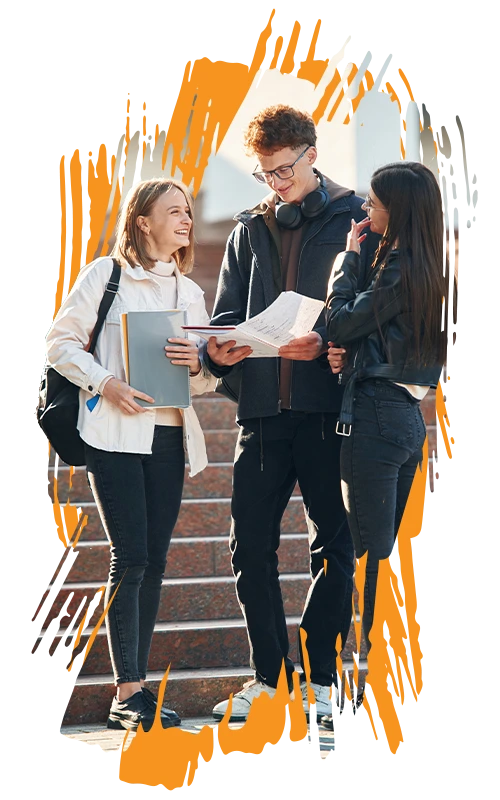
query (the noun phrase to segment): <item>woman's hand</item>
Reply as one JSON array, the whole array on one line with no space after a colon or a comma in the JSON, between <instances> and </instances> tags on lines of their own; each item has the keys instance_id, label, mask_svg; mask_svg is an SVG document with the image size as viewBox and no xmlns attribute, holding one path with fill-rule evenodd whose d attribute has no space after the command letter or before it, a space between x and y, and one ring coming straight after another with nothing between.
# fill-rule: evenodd
<instances>
[{"instance_id":1,"label":"woman's hand","mask_svg":"<svg viewBox=\"0 0 500 800\"><path fill-rule=\"evenodd\" d=\"M218 345L215 335L208 340L207 352L213 362L219 366L231 366L241 361L252 353L251 347L245 346L235 347L236 341L230 341L222 345Z\"/></svg>"},{"instance_id":2,"label":"woman's hand","mask_svg":"<svg viewBox=\"0 0 500 800\"><path fill-rule=\"evenodd\" d=\"M154 399L148 395L135 389L119 379L112 378L106 382L102 391L102 395L110 402L118 408L122 413L130 415L145 412L147 409L135 402L134 397L136 397L149 402L154 403Z\"/></svg>"},{"instance_id":3,"label":"woman's hand","mask_svg":"<svg viewBox=\"0 0 500 800\"><path fill-rule=\"evenodd\" d=\"M367 217L357 224L354 219L351 219L351 229L347 237L347 241L346 250L360 253L360 243L366 239L367 233L362 234L363 229L370 225L370 221L369 217Z\"/></svg>"},{"instance_id":4,"label":"woman's hand","mask_svg":"<svg viewBox=\"0 0 500 800\"><path fill-rule=\"evenodd\" d=\"M336 348L333 342L328 342L329 345L327 359L330 365L332 373L336 374L340 373L345 366L347 360L346 355L346 350L343 348Z\"/></svg>"},{"instance_id":5,"label":"woman's hand","mask_svg":"<svg viewBox=\"0 0 500 800\"><path fill-rule=\"evenodd\" d=\"M191 376L197 375L201 369L201 364L198 352L198 346L196 342L192 340L184 338L168 338L169 343L173 343L174 346L168 345L165 347L166 357L171 359L171 363L175 365L189 366Z\"/></svg>"}]
</instances>

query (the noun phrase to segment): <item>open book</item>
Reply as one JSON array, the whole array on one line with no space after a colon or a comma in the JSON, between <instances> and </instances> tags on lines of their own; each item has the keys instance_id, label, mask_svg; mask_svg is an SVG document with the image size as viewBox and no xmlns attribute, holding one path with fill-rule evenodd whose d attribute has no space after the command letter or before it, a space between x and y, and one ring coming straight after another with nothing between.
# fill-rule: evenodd
<instances>
[{"instance_id":1,"label":"open book","mask_svg":"<svg viewBox=\"0 0 500 800\"><path fill-rule=\"evenodd\" d=\"M236 346L251 346L253 353L248 357L277 357L279 348L287 344L293 339L302 337L311 331L324 307L324 302L290 291L282 293L269 307L259 314L236 326L183 326L183 328L206 340L215 335L218 345L232 340L236 342Z\"/></svg>"}]
</instances>

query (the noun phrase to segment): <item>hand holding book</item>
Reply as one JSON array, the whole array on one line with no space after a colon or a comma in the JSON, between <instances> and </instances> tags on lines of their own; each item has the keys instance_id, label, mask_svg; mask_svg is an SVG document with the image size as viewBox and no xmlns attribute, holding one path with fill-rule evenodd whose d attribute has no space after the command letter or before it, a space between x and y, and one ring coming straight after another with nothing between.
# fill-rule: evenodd
<instances>
[{"instance_id":1,"label":"hand holding book","mask_svg":"<svg viewBox=\"0 0 500 800\"><path fill-rule=\"evenodd\" d=\"M184 338L173 337L168 339L169 344L165 346L166 357L170 359L173 365L189 366L191 376L197 375L201 369L201 365L198 352L198 347L195 341Z\"/></svg>"}]
</instances>

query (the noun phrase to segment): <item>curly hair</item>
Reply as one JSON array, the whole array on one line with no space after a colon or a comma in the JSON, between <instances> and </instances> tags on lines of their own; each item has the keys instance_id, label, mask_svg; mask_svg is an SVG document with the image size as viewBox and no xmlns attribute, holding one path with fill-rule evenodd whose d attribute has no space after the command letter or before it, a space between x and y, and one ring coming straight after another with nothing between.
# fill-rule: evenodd
<instances>
[{"instance_id":1,"label":"curly hair","mask_svg":"<svg viewBox=\"0 0 500 800\"><path fill-rule=\"evenodd\" d=\"M311 115L287 105L279 104L264 109L251 120L243 138L247 155L258 154L270 155L276 151L287 147L295 149L305 144L315 147L317 138L315 125Z\"/></svg>"}]
</instances>

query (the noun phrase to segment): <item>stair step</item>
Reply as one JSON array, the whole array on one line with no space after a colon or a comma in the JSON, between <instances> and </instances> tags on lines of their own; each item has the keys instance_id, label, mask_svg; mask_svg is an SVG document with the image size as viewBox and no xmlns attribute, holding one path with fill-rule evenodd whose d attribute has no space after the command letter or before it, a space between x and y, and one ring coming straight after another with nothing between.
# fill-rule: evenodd
<instances>
[{"instance_id":1,"label":"stair step","mask_svg":"<svg viewBox=\"0 0 500 800\"><path fill-rule=\"evenodd\" d=\"M214 705L240 690L244 682L253 677L253 671L246 667L231 667L199 670L174 670L169 673L164 699L168 707L173 708L183 717L211 716ZM110 705L115 692L114 680L111 674L96 676L79 676L62 722L63 726L106 722ZM164 672L149 672L147 686L157 693ZM366 671L366 662L360 661L360 671L363 675ZM352 669L352 664L346 660L343 667Z\"/></svg>"},{"instance_id":2,"label":"stair step","mask_svg":"<svg viewBox=\"0 0 500 800\"><path fill-rule=\"evenodd\" d=\"M157 622L169 622L193 620L221 620L238 617L241 613L236 595L234 578L232 576L163 579ZM57 617L69 595L73 593L68 609L68 617L63 620L68 622L77 611L81 601L86 597L88 602L106 582L93 581L84 583L67 583L61 589L46 619L38 621L45 629L51 620ZM285 574L281 576L281 584L285 613L289 616L297 616L301 614L311 581L308 573L301 574ZM91 619L87 621L87 625L92 626L96 624L104 608L103 598ZM80 624L82 614L76 621L76 625Z\"/></svg>"},{"instance_id":3,"label":"stair step","mask_svg":"<svg viewBox=\"0 0 500 800\"><path fill-rule=\"evenodd\" d=\"M241 616L237 619L156 623L149 658L149 666L151 670L165 670L170 663L172 669L202 669L216 667L247 666L249 657L248 639L245 623ZM81 675L102 674L112 671L105 628L102 625L95 639L90 652L81 670ZM287 627L290 646L289 654L294 662L299 661L298 645L300 616L287 618ZM351 659L355 643L354 629L352 625L346 645L345 652ZM84 649L92 629L88 627L82 636L77 652ZM64 639L64 634L56 638L56 643ZM361 657L366 656L362 648ZM68 650L68 662L71 657Z\"/></svg>"},{"instance_id":4,"label":"stair step","mask_svg":"<svg viewBox=\"0 0 500 800\"><path fill-rule=\"evenodd\" d=\"M203 430L229 429L234 430L236 426L236 413L237 407L235 403L215 393L200 398L193 398L193 405Z\"/></svg>"},{"instance_id":5,"label":"stair step","mask_svg":"<svg viewBox=\"0 0 500 800\"><path fill-rule=\"evenodd\" d=\"M229 532L231 513L230 508L231 498L183 499L174 533L175 537L199 537L219 535L225 535ZM307 532L302 501L300 496L294 495L290 500L282 521L281 530L285 532ZM88 515L88 522L81 534L80 541L91 541L102 540L106 538L95 503L82 502L78 504L84 515Z\"/></svg>"},{"instance_id":6,"label":"stair step","mask_svg":"<svg viewBox=\"0 0 500 800\"><path fill-rule=\"evenodd\" d=\"M226 576L232 575L228 538L224 536L172 538L170 545L166 571L167 578ZM109 545L105 540L91 542L79 542L76 548L79 554L68 576L68 581L73 583L93 581L106 582L109 568ZM306 534L283 534L279 551L280 573L305 573L309 567L309 553Z\"/></svg>"},{"instance_id":7,"label":"stair step","mask_svg":"<svg viewBox=\"0 0 500 800\"><path fill-rule=\"evenodd\" d=\"M183 496L186 499L225 498L231 497L232 487L233 461L214 464L209 464L203 471L192 478L189 477L189 468L186 466ZM71 476L71 489L70 485L70 467L59 467L57 474L57 492L59 503L65 503L68 498L73 505L78 505L83 502L93 502L94 498L87 481L86 467L75 467ZM53 487L55 469L51 467L48 472L49 480L49 496L54 500ZM300 492L297 484L293 493L298 496Z\"/></svg>"}]
</instances>

